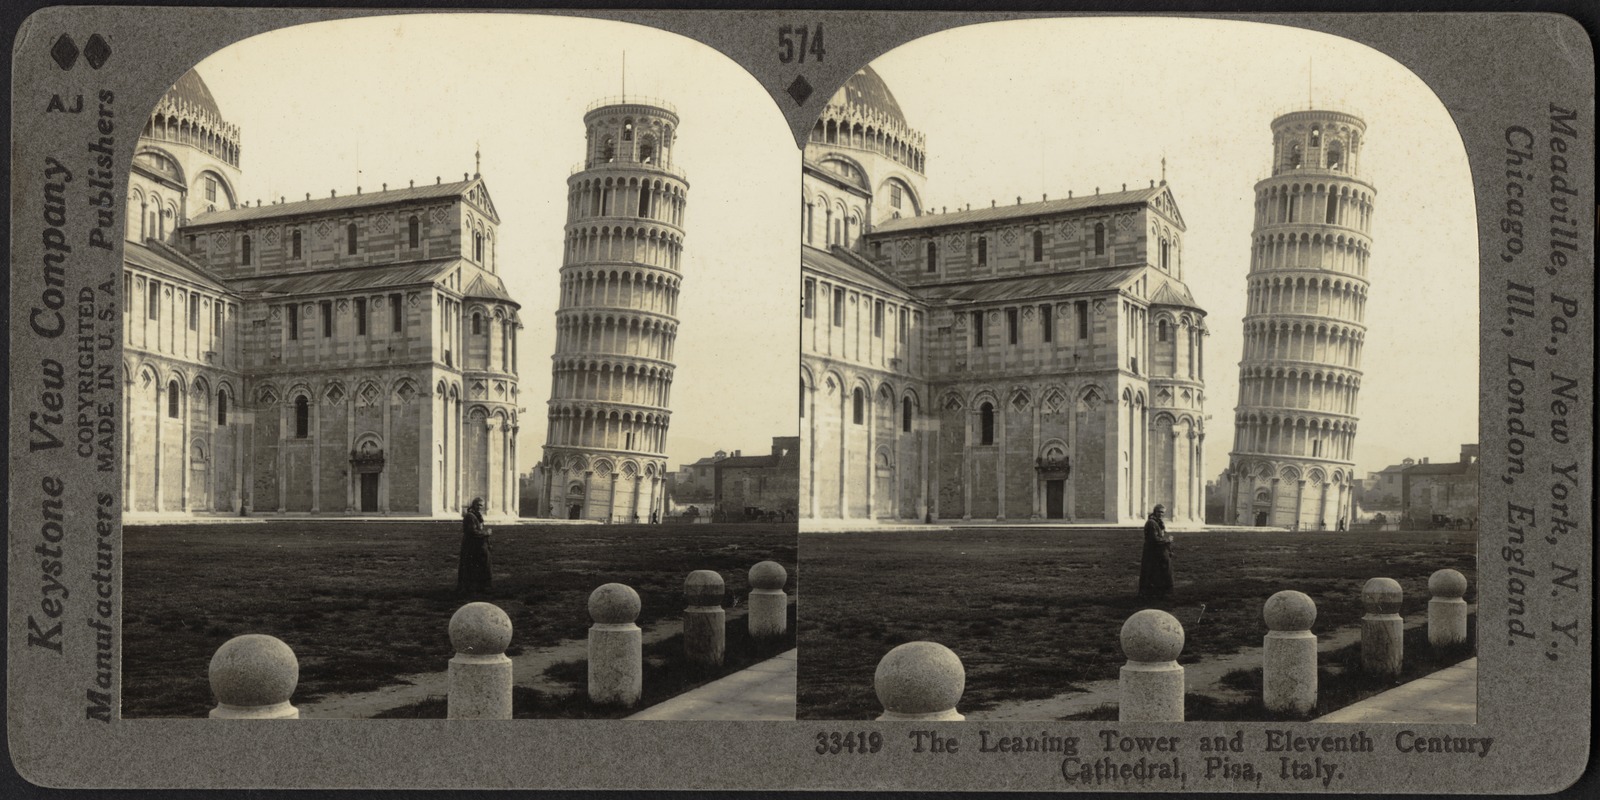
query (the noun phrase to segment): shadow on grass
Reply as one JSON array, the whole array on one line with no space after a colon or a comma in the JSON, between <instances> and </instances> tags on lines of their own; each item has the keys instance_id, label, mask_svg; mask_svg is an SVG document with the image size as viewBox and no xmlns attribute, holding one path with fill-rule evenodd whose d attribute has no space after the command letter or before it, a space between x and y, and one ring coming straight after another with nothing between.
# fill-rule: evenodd
<instances>
[{"instance_id":1,"label":"shadow on grass","mask_svg":"<svg viewBox=\"0 0 1600 800\"><path fill-rule=\"evenodd\" d=\"M1224 675L1218 682L1230 689L1249 693L1249 699L1230 701L1192 692L1185 695L1185 721L1250 721L1273 722L1303 721L1318 718L1402 685L1458 664L1476 655L1476 616L1469 614L1467 643L1439 648L1428 645L1426 625L1405 631L1402 673L1396 678L1380 678L1361 672L1360 642L1323 654L1319 659L1317 705L1308 713L1300 716L1266 709L1262 701L1263 669L1235 670ZM1061 719L1080 721L1117 719L1118 709L1114 703Z\"/></svg>"},{"instance_id":2,"label":"shadow on grass","mask_svg":"<svg viewBox=\"0 0 1600 800\"><path fill-rule=\"evenodd\" d=\"M746 617L730 621L725 628L726 644L724 663L720 667L708 668L687 662L681 633L645 646L643 650L642 698L637 706L626 708L591 703L587 695L587 661L582 659L557 663L544 670L545 677L572 686L570 693L552 693L521 686L513 688L513 719L618 719L658 704L698 687L740 671L795 648L796 613L794 604L789 606L787 633L773 640L757 640L749 635ZM382 712L374 718L442 719L447 717L447 699L435 696L420 702Z\"/></svg>"}]
</instances>

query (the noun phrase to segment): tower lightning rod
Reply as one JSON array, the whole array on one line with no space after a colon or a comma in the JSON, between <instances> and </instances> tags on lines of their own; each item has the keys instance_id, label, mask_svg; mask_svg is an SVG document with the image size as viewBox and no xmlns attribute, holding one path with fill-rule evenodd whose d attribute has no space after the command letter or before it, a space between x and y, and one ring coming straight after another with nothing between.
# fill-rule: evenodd
<instances>
[{"instance_id":1,"label":"tower lightning rod","mask_svg":"<svg viewBox=\"0 0 1600 800\"><path fill-rule=\"evenodd\" d=\"M624 103L626 100L626 52L625 49L622 53L621 91L621 98Z\"/></svg>"}]
</instances>

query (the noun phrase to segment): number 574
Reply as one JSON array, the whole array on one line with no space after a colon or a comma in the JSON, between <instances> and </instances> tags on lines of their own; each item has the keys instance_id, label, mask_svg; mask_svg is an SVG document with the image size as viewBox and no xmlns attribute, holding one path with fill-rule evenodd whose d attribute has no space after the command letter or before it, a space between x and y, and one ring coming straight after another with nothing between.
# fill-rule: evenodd
<instances>
[{"instance_id":1,"label":"number 574","mask_svg":"<svg viewBox=\"0 0 1600 800\"><path fill-rule=\"evenodd\" d=\"M814 32L807 26L784 25L779 28L779 45L778 56L781 63L787 64L795 61L797 56L799 63L804 63L809 53L816 61L821 62L825 56L823 29L821 25L816 26ZM798 48L796 44L795 36L798 36Z\"/></svg>"}]
</instances>

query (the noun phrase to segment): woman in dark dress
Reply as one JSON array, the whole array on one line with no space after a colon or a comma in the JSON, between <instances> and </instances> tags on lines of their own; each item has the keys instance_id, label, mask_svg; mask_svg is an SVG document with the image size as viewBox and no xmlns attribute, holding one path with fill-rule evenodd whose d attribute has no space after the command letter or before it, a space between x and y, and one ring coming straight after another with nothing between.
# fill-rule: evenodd
<instances>
[{"instance_id":1,"label":"woman in dark dress","mask_svg":"<svg viewBox=\"0 0 1600 800\"><path fill-rule=\"evenodd\" d=\"M1171 593L1174 583L1174 578L1170 552L1172 537L1166 532L1163 520L1164 506L1159 504L1152 510L1144 526L1144 538L1139 587L1139 597L1145 599L1164 599Z\"/></svg>"},{"instance_id":2,"label":"woman in dark dress","mask_svg":"<svg viewBox=\"0 0 1600 800\"><path fill-rule=\"evenodd\" d=\"M474 498L463 515L462 532L458 573L458 593L467 594L489 590L491 583L491 568L489 538L492 532L484 527L482 498Z\"/></svg>"}]
</instances>

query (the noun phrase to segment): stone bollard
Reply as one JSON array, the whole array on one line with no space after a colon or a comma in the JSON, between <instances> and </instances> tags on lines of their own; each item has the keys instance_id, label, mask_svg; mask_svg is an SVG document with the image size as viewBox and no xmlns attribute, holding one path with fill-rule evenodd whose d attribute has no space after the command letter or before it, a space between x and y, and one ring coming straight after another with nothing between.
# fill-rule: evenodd
<instances>
[{"instance_id":1,"label":"stone bollard","mask_svg":"<svg viewBox=\"0 0 1600 800\"><path fill-rule=\"evenodd\" d=\"M780 637L786 632L787 624L788 598L784 590L787 579L787 570L781 565L772 561L762 561L750 569L748 579L751 587L747 623L751 637L759 639Z\"/></svg>"},{"instance_id":2,"label":"stone bollard","mask_svg":"<svg viewBox=\"0 0 1600 800\"><path fill-rule=\"evenodd\" d=\"M635 589L619 583L608 583L592 591L588 601L588 611L594 622L588 633L588 696L595 704L631 707L639 702L642 692L642 632L635 622L641 607L640 599Z\"/></svg>"},{"instance_id":3,"label":"stone bollard","mask_svg":"<svg viewBox=\"0 0 1600 800\"><path fill-rule=\"evenodd\" d=\"M688 575L685 582L685 596L686 606L683 619L683 635L687 660L692 664L717 668L723 664L725 652L725 612L722 606L725 592L723 578L712 570L695 570Z\"/></svg>"},{"instance_id":4,"label":"stone bollard","mask_svg":"<svg viewBox=\"0 0 1600 800\"><path fill-rule=\"evenodd\" d=\"M218 705L209 712L209 717L215 719L299 719L299 711L290 702L298 681L298 661L289 645L272 636L261 634L248 634L232 638L217 649L209 664L209 681Z\"/></svg>"},{"instance_id":5,"label":"stone bollard","mask_svg":"<svg viewBox=\"0 0 1600 800\"><path fill-rule=\"evenodd\" d=\"M1428 624L1428 640L1431 647L1446 647L1465 643L1467 639L1468 606L1463 597L1467 589L1467 579L1459 572L1452 569L1440 569L1430 576L1428 587L1432 598L1429 603Z\"/></svg>"},{"instance_id":6,"label":"stone bollard","mask_svg":"<svg viewBox=\"0 0 1600 800\"><path fill-rule=\"evenodd\" d=\"M449 636L456 655L449 661L447 717L451 719L512 719L513 666L505 651L512 638L512 624L505 612L496 606L485 602L474 602L462 606L452 617L449 624Z\"/></svg>"},{"instance_id":7,"label":"stone bollard","mask_svg":"<svg viewBox=\"0 0 1600 800\"><path fill-rule=\"evenodd\" d=\"M1121 631L1121 646L1128 660L1120 671L1120 686L1119 721L1184 721L1185 670L1176 661L1184 642L1184 632L1178 620L1169 613L1154 609L1146 609L1133 614L1123 625Z\"/></svg>"},{"instance_id":8,"label":"stone bollard","mask_svg":"<svg viewBox=\"0 0 1600 800\"><path fill-rule=\"evenodd\" d=\"M902 644L894 648L881 659L874 676L874 690L885 711L877 720L959 721L965 718L956 708L964 690L965 677L964 668L958 656L945 646L933 642L920 641Z\"/></svg>"},{"instance_id":9,"label":"stone bollard","mask_svg":"<svg viewBox=\"0 0 1600 800\"><path fill-rule=\"evenodd\" d=\"M1311 598L1299 591L1280 591L1269 598L1264 607L1263 615L1269 631L1264 640L1263 685L1263 704L1270 711L1306 716L1316 705L1318 690L1318 666L1317 637L1309 630L1316 618L1317 610Z\"/></svg>"},{"instance_id":10,"label":"stone bollard","mask_svg":"<svg viewBox=\"0 0 1600 800\"><path fill-rule=\"evenodd\" d=\"M1403 621L1398 612L1401 607L1403 594L1400 584L1391 578L1373 578L1366 583L1362 591L1362 600L1366 613L1362 619L1361 661L1363 671L1370 675L1393 678L1401 674L1403 659Z\"/></svg>"}]
</instances>

